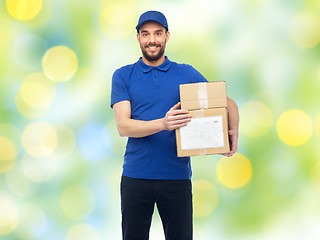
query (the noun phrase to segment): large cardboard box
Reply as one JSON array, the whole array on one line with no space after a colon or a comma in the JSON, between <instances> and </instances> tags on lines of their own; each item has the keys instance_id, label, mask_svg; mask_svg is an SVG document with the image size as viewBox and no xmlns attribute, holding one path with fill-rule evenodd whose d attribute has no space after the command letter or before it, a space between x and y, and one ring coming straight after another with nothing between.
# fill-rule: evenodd
<instances>
[{"instance_id":1,"label":"large cardboard box","mask_svg":"<svg viewBox=\"0 0 320 240\"><path fill-rule=\"evenodd\" d=\"M227 102L226 87L225 82L219 81L220 82L197 83L180 85L180 93L181 109L189 110L189 112L192 116L191 120L186 126L176 130L177 153L178 157L224 153L230 152L228 133L228 123Z\"/></svg>"}]
</instances>

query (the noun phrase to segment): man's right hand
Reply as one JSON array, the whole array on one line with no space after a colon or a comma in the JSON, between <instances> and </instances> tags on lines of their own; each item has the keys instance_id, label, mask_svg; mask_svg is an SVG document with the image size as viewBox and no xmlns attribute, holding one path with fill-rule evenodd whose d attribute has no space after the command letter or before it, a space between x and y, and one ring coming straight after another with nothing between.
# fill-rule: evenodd
<instances>
[{"instance_id":1,"label":"man's right hand","mask_svg":"<svg viewBox=\"0 0 320 240\"><path fill-rule=\"evenodd\" d=\"M179 102L175 105L168 111L163 119L163 122L165 130L173 131L172 130L188 125L187 124L190 120L191 122L191 116L187 110L184 110L178 109L181 105L181 103Z\"/></svg>"}]
</instances>

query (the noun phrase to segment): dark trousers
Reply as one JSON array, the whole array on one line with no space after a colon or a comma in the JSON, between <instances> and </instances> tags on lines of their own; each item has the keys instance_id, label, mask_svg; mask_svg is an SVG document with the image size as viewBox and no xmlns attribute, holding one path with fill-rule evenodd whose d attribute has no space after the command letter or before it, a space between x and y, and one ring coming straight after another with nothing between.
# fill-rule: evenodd
<instances>
[{"instance_id":1,"label":"dark trousers","mask_svg":"<svg viewBox=\"0 0 320 240\"><path fill-rule=\"evenodd\" d=\"M122 222L122 230L123 240L148 240L152 217L154 209L154 204L156 203L163 227L166 240L192 240L193 231L192 214L192 189L191 180L160 180L138 179L122 176L121 183L121 200Z\"/></svg>"}]
</instances>

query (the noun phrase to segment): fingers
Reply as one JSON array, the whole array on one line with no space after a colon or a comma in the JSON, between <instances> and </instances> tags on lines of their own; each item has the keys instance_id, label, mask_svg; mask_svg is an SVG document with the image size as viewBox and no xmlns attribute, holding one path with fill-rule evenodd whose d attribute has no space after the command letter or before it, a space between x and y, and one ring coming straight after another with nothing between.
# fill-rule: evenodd
<instances>
[{"instance_id":1,"label":"fingers","mask_svg":"<svg viewBox=\"0 0 320 240\"><path fill-rule=\"evenodd\" d=\"M237 151L237 147L235 145L231 144L230 148L231 146L230 152L222 154L221 155L228 157L229 157L233 156L236 152Z\"/></svg>"},{"instance_id":2,"label":"fingers","mask_svg":"<svg viewBox=\"0 0 320 240\"><path fill-rule=\"evenodd\" d=\"M181 106L181 103L179 102L176 104L167 112L165 118L164 116L164 121L165 129L170 131L187 125L187 123L191 120L191 116L187 110L182 110L178 108Z\"/></svg>"},{"instance_id":3,"label":"fingers","mask_svg":"<svg viewBox=\"0 0 320 240\"><path fill-rule=\"evenodd\" d=\"M236 150L232 149L231 150L231 151L227 153L221 154L222 155L227 157L231 157L232 156L236 153Z\"/></svg>"},{"instance_id":4,"label":"fingers","mask_svg":"<svg viewBox=\"0 0 320 240\"><path fill-rule=\"evenodd\" d=\"M178 109L181 105L181 102L179 102L173 106L170 110L171 111Z\"/></svg>"},{"instance_id":5,"label":"fingers","mask_svg":"<svg viewBox=\"0 0 320 240\"><path fill-rule=\"evenodd\" d=\"M181 106L181 102L179 102L173 106L169 111L170 112L174 112L175 114L188 113L188 110L185 110L179 109Z\"/></svg>"},{"instance_id":6,"label":"fingers","mask_svg":"<svg viewBox=\"0 0 320 240\"><path fill-rule=\"evenodd\" d=\"M171 126L171 130L173 130L186 126L188 122L180 122L182 123L178 123Z\"/></svg>"},{"instance_id":7,"label":"fingers","mask_svg":"<svg viewBox=\"0 0 320 240\"><path fill-rule=\"evenodd\" d=\"M173 106L168 112L167 115L173 115L186 114L189 112L186 110L179 109L181 105L181 102L179 102Z\"/></svg>"},{"instance_id":8,"label":"fingers","mask_svg":"<svg viewBox=\"0 0 320 240\"><path fill-rule=\"evenodd\" d=\"M175 120L173 123L172 121L173 125L178 125L185 124L185 125L192 120L190 119L192 118L184 118L186 119Z\"/></svg>"},{"instance_id":9,"label":"fingers","mask_svg":"<svg viewBox=\"0 0 320 240\"><path fill-rule=\"evenodd\" d=\"M237 133L237 131L233 130L228 130L228 133L230 136L238 134Z\"/></svg>"},{"instance_id":10,"label":"fingers","mask_svg":"<svg viewBox=\"0 0 320 240\"><path fill-rule=\"evenodd\" d=\"M230 152L222 154L221 155L228 157L230 157L234 155L237 151L238 141L238 136L237 131L233 130L229 130L228 132L230 141Z\"/></svg>"},{"instance_id":11,"label":"fingers","mask_svg":"<svg viewBox=\"0 0 320 240\"><path fill-rule=\"evenodd\" d=\"M226 157L230 157L234 155L235 152L228 152L230 153L220 154Z\"/></svg>"},{"instance_id":12,"label":"fingers","mask_svg":"<svg viewBox=\"0 0 320 240\"><path fill-rule=\"evenodd\" d=\"M172 130L185 126L186 126L189 121L191 121L191 115L187 114L179 114L181 115L168 116L167 121L167 130L171 131Z\"/></svg>"},{"instance_id":13,"label":"fingers","mask_svg":"<svg viewBox=\"0 0 320 240\"><path fill-rule=\"evenodd\" d=\"M186 112L175 114L177 113L177 109L176 111L172 112L172 114L168 114L168 118L167 116L168 121L176 121L186 119L190 120L191 119L191 115L189 114L187 113L189 112L184 113Z\"/></svg>"}]
</instances>

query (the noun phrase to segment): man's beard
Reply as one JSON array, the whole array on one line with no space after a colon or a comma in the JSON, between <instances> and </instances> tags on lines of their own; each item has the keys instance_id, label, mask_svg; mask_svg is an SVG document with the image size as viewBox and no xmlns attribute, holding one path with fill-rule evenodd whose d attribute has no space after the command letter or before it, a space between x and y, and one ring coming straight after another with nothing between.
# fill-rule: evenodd
<instances>
[{"instance_id":1,"label":"man's beard","mask_svg":"<svg viewBox=\"0 0 320 240\"><path fill-rule=\"evenodd\" d=\"M165 51L166 41L163 46L159 45L157 46L161 46L157 54L155 55L151 55L146 51L144 50L146 49L141 47L141 49L142 53L146 60L151 61L149 62L153 62L159 60L163 55ZM155 44L149 44L149 46L155 46Z\"/></svg>"}]
</instances>

